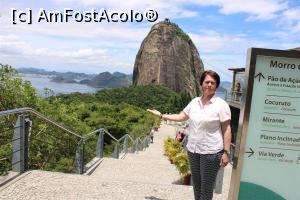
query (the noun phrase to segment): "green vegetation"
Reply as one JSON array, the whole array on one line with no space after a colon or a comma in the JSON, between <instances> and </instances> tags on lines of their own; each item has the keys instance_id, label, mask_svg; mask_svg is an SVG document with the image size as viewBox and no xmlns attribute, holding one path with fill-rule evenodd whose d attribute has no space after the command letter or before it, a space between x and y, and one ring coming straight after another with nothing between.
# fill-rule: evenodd
<instances>
[{"instance_id":1,"label":"green vegetation","mask_svg":"<svg viewBox=\"0 0 300 200\"><path fill-rule=\"evenodd\" d=\"M191 175L190 166L188 158L187 152L181 152L177 154L174 159L174 163L176 168L179 172L182 177L184 177L190 175Z\"/></svg>"},{"instance_id":2,"label":"green vegetation","mask_svg":"<svg viewBox=\"0 0 300 200\"><path fill-rule=\"evenodd\" d=\"M17 78L12 78L12 75L17 72L11 66L0 64L0 111L25 107L30 107L44 114L55 121L59 122L75 132L85 133L91 130L84 122L75 117L77 116L68 105L62 104L57 101L50 102L47 100L39 98L36 93L36 89L31 86L30 82ZM74 156L78 141L78 137L68 134L64 131L45 122L31 114L28 114L29 119L33 122L31 133L29 137L30 144L29 153L29 169L38 169L53 170L56 168L66 172L70 172L74 171L73 162L74 164ZM5 174L11 167L11 160L12 148L11 143L15 124L17 119L17 115L10 115L6 117L1 117L0 124L1 137L0 140L0 174ZM67 163L71 164L68 166L64 165Z\"/></svg>"},{"instance_id":3,"label":"green vegetation","mask_svg":"<svg viewBox=\"0 0 300 200\"><path fill-rule=\"evenodd\" d=\"M132 138L142 137L147 135L153 126L159 123L159 119L147 112L145 108L155 108L164 112L174 113L180 111L189 102L190 97L187 93L177 94L164 87L155 85L124 88L110 89L106 89L99 91L95 94L85 94L75 93L67 95L52 96L45 99L38 97L36 89L32 87L30 82L17 78L12 77L16 70L7 65L0 64L0 111L25 107L29 107L34 109L72 131L81 135L85 134L100 128L105 128L117 139L128 133ZM29 119L33 122L29 138L29 169L38 169L54 171L71 172L75 172L75 153L81 138L71 134L43 120L32 114L28 114ZM0 124L0 130L1 134L0 143L0 175L4 174L11 169L11 155L12 151L11 142L15 123L17 119L17 115L11 115L6 117L1 117ZM92 159L95 155L95 149L97 137L92 135L85 143L85 163ZM104 136L105 156L111 155L113 151L114 142L108 137ZM51 90L45 89L45 95L51 96Z\"/></svg>"},{"instance_id":4,"label":"green vegetation","mask_svg":"<svg viewBox=\"0 0 300 200\"><path fill-rule=\"evenodd\" d=\"M181 142L178 141L169 137L170 138L167 138L164 142L164 151L166 156L168 157L172 164L173 163L174 163L176 155L184 150L183 149Z\"/></svg>"},{"instance_id":5,"label":"green vegetation","mask_svg":"<svg viewBox=\"0 0 300 200\"><path fill-rule=\"evenodd\" d=\"M97 91L96 94L84 94L78 93L68 94L63 94L52 98L57 98L61 99L64 103L79 102L92 103L90 102L105 103L117 105L125 103L144 109L150 108L154 108L164 113L175 113L179 112L188 104L191 99L190 95L186 91L178 94L167 88L163 86L157 85L149 85L145 86L135 86L119 88L111 89L105 89Z\"/></svg>"},{"instance_id":6,"label":"green vegetation","mask_svg":"<svg viewBox=\"0 0 300 200\"><path fill-rule=\"evenodd\" d=\"M174 36L178 36L184 40L184 41L189 42L191 41L190 37L184 32L182 30L177 24L173 23L171 23L173 27L172 34Z\"/></svg>"},{"instance_id":7,"label":"green vegetation","mask_svg":"<svg viewBox=\"0 0 300 200\"><path fill-rule=\"evenodd\" d=\"M183 177L187 176L191 174L189 162L187 152L184 152L183 149L183 144L175 139L168 137L164 142L164 150L165 154L169 159L171 163L175 165L176 168L179 172L182 177Z\"/></svg>"},{"instance_id":8,"label":"green vegetation","mask_svg":"<svg viewBox=\"0 0 300 200\"><path fill-rule=\"evenodd\" d=\"M37 100L38 98L36 94L36 89L32 87L30 82L28 81L23 82L21 78L17 78L13 79L12 76L16 73L15 69L8 65L4 65L0 63L0 111L2 110L6 110L15 108L20 107L36 107L37 105Z\"/></svg>"}]
</instances>

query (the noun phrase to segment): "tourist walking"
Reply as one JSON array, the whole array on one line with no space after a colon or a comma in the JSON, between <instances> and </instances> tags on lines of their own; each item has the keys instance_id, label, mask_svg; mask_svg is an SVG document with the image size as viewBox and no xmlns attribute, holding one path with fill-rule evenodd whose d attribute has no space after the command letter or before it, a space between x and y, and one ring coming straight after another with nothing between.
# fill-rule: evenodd
<instances>
[{"instance_id":1,"label":"tourist walking","mask_svg":"<svg viewBox=\"0 0 300 200\"><path fill-rule=\"evenodd\" d=\"M154 132L155 132L153 128L152 128L150 132L150 139L151 143L153 143L154 137Z\"/></svg>"}]
</instances>

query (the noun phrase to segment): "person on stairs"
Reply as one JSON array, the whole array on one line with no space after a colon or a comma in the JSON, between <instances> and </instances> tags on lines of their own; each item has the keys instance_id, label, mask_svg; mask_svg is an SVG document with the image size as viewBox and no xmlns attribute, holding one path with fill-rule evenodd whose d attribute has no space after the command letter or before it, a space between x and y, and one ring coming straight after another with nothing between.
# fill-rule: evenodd
<instances>
[{"instance_id":1,"label":"person on stairs","mask_svg":"<svg viewBox=\"0 0 300 200\"><path fill-rule=\"evenodd\" d=\"M150 132L150 139L151 143L153 143L155 130L152 128Z\"/></svg>"},{"instance_id":2,"label":"person on stairs","mask_svg":"<svg viewBox=\"0 0 300 200\"><path fill-rule=\"evenodd\" d=\"M211 200L213 197L213 189L217 173L220 167L224 167L229 163L229 159L231 138L231 126L230 128L231 112L229 106L223 99L215 96L215 93L220 83L220 78L218 74L211 70L204 71L200 78L200 83L202 92L202 96L194 98L179 114L163 114L159 111L154 109L146 109L148 111L164 120L168 120L180 122L190 119L189 128L189 135L187 143L188 156L191 170L195 200Z\"/></svg>"}]
</instances>

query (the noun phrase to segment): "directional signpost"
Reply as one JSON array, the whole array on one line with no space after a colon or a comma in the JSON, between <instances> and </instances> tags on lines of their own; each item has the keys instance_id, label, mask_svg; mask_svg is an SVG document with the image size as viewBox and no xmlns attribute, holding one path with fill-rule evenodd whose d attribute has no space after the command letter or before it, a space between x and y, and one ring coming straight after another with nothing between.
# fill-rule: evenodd
<instances>
[{"instance_id":1,"label":"directional signpost","mask_svg":"<svg viewBox=\"0 0 300 200\"><path fill-rule=\"evenodd\" d=\"M231 199L248 200L268 199L277 200L285 199L294 200L300 200L300 52L294 51L285 51L251 48L248 52L248 64L246 72L248 76L247 91L242 107L239 124L239 133L238 143L239 149L237 163L235 163L231 184Z\"/></svg>"}]
</instances>

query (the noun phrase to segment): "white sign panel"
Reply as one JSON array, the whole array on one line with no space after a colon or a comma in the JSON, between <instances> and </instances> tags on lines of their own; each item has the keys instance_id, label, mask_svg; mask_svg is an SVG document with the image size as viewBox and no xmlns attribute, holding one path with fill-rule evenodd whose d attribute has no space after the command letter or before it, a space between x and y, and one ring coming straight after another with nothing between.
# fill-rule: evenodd
<instances>
[{"instance_id":1,"label":"white sign panel","mask_svg":"<svg viewBox=\"0 0 300 200\"><path fill-rule=\"evenodd\" d=\"M252 75L253 84L251 89L248 103L250 107L249 113L243 113L249 115L249 119L248 124L244 147L242 166L240 177L238 200L261 199L270 199L274 200L279 199L300 200L300 58L281 57L268 55L261 55L257 54L255 57L254 72Z\"/></svg>"}]
</instances>

